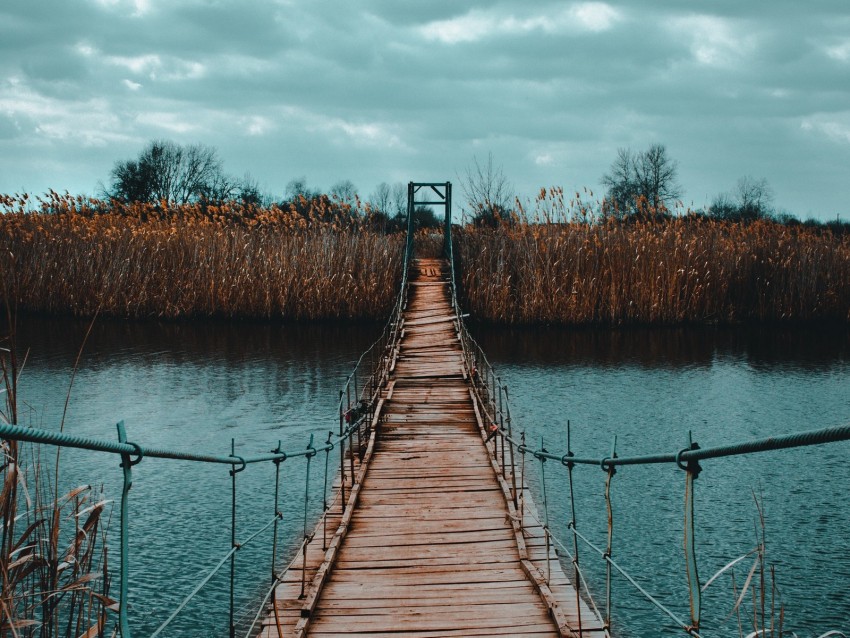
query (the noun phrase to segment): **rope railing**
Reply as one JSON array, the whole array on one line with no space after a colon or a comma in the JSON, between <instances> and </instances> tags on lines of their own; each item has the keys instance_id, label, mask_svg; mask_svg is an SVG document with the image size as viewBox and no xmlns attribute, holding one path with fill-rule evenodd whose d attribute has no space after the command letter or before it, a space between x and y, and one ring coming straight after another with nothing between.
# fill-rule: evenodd
<instances>
[{"instance_id":1,"label":"rope railing","mask_svg":"<svg viewBox=\"0 0 850 638\"><path fill-rule=\"evenodd\" d=\"M150 636L159 636L225 565L230 561L230 635L234 637L236 627L234 618L235 560L237 552L257 539L273 527L272 552L272 564L273 580L278 581L290 566L278 575L273 564L277 554L277 528L284 515L279 508L279 480L280 464L286 460L302 458L309 464L312 458L323 451L327 455L337 447L344 447L354 431L362 427L366 419L365 415L341 431L339 436L329 436L327 442L319 446L312 446L312 435L306 448L289 451L282 451L279 442L276 449L270 453L250 456L235 455L235 442L231 443L231 454L225 455L159 449L128 442L123 421L117 424L118 441L71 435L66 433L0 423L0 438L61 447L67 447L119 455L124 477L120 508L120 550L118 624L122 636L130 638L132 634L128 614L129 566L129 494L133 479L133 468L146 458L159 458L174 461L184 461L228 465L232 477L231 548L204 576ZM250 464L256 464L269 461L275 465L275 492L274 515L241 542L236 541L236 476ZM305 505L303 514L305 530L308 522L308 501L310 490L310 474L305 472ZM310 539L301 544L302 554L309 543Z\"/></svg>"},{"instance_id":2,"label":"rope railing","mask_svg":"<svg viewBox=\"0 0 850 638\"><path fill-rule=\"evenodd\" d=\"M398 354L397 344L400 340L403 328L403 313L406 307L409 287L409 269L413 254L413 216L409 216L406 242L402 268L402 278L399 293L394 304L392 312L379 337L361 354L339 393L338 412L340 437L345 428L345 424L364 418L367 427L365 431L356 430L356 448L362 456L364 443L369 438L371 425L380 392L386 383L395 365ZM346 505L345 486L347 474L345 464L345 454L341 448L340 453L341 499L343 511ZM353 481L355 471L353 454L350 454L349 471ZM354 432L349 432L349 449L354 449ZM368 368L364 374L363 369L368 362Z\"/></svg>"},{"instance_id":3,"label":"rope railing","mask_svg":"<svg viewBox=\"0 0 850 638\"><path fill-rule=\"evenodd\" d=\"M542 439L539 449L534 449L526 444L524 431L515 436L513 429L508 398L508 387L503 383L481 347L468 330L457 297L457 284L453 250L450 237L445 247L445 254L450 266L451 300L455 315L455 324L462 349L464 363L479 409L489 431L486 442L492 442L492 453L503 476L511 487L511 494L522 526L526 513L535 519L544 531L547 557L552 541L569 557L573 570L573 583L579 605L582 592L595 613L602 618L606 634L610 629L613 610L611 587L613 572L617 572L651 604L675 623L685 634L699 637L702 604L700 580L697 572L694 510L695 482L702 469L700 461L719 458L831 443L850 440L850 424L757 439L703 449L688 436L687 445L676 451L646 455L618 456L615 437L610 454L602 457L579 457L572 451L569 420L567 424L567 449L558 453L547 450ZM690 618L687 622L674 613L613 558L614 521L611 496L612 480L619 466L674 464L685 473L685 507L684 530L685 574L689 596ZM605 493L607 516L607 541L604 550L592 542L577 529L573 470L580 466L595 466L605 471ZM551 532L545 466L546 461L554 461L567 470L568 479L569 519L565 527L572 538L572 549ZM596 607L579 560L579 541L605 562L605 612L603 616ZM539 461L544 513L542 521L533 508L526 508L524 499L526 454ZM586 634L579 612L577 635Z\"/></svg>"},{"instance_id":4,"label":"rope railing","mask_svg":"<svg viewBox=\"0 0 850 638\"><path fill-rule=\"evenodd\" d=\"M565 454L554 454L542 447L536 450L527 447L522 439L518 440L502 429L499 433L520 455L530 454L540 461L541 468L546 461L556 461L570 471L570 504L573 511L573 516L567 527L571 534L585 543L606 562L606 624L610 627L610 568L615 569L649 601L676 622L683 631L694 636L699 636L702 589L696 567L696 557L694 509L694 482L703 469L698 462L702 460L772 451L845 441L850 440L850 425L839 426L758 439L721 446L702 448L692 442L690 432L688 446L674 453L618 457L616 451L616 438L610 455L599 458L581 458L575 456L569 443L569 425L568 421L568 446ZM617 466L651 465L664 464L674 464L685 472L685 517L684 532L685 564L691 614L691 623L685 623L663 605L612 559L610 540L613 532L613 523L611 515L610 479L615 475ZM605 551L601 550L578 531L575 522L571 472L576 465L596 466L606 471L606 506L609 512L609 545ZM550 534L547 523L542 523Z\"/></svg>"}]
</instances>

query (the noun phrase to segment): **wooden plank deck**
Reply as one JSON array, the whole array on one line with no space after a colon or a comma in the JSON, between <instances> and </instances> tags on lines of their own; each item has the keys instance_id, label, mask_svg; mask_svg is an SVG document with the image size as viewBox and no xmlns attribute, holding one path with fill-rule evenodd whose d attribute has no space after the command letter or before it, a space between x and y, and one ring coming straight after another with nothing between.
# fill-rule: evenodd
<instances>
[{"instance_id":1,"label":"wooden plank deck","mask_svg":"<svg viewBox=\"0 0 850 638\"><path fill-rule=\"evenodd\" d=\"M404 318L404 330L396 364L382 402L350 502L357 504L341 516L339 503L328 516L328 528L336 532L327 553L321 547L308 549L306 581L312 583L305 597L299 599L302 557L297 557L275 595L275 604L263 627L262 638L400 635L422 638L441 636L573 636L580 612L585 635L602 635L588 630L602 624L583 603L577 606L575 593L553 552L547 557L540 526L530 519L522 530L505 481L496 474L497 460L483 443L484 428L464 371L461 349L449 302L448 287L439 260L419 260Z\"/></svg>"}]
</instances>

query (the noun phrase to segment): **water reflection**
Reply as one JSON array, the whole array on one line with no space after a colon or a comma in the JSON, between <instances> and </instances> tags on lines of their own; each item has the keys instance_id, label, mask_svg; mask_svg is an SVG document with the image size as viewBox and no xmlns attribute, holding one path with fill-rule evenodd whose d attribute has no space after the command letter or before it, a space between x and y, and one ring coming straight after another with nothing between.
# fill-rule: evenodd
<instances>
[{"instance_id":1,"label":"water reflection","mask_svg":"<svg viewBox=\"0 0 850 638\"><path fill-rule=\"evenodd\" d=\"M845 366L850 359L850 331L844 328L742 327L712 327L706 326L655 328L628 328L616 329L540 327L536 328L500 328L478 323L471 328L488 356L507 362L525 364L613 367L632 365L647 368L687 368L711 366L716 360L725 358L745 362L755 367L782 368L805 370L827 370L835 366Z\"/></svg>"},{"instance_id":2,"label":"water reflection","mask_svg":"<svg viewBox=\"0 0 850 638\"><path fill-rule=\"evenodd\" d=\"M215 361L238 365L260 359L283 357L287 360L314 363L338 360L353 348L361 347L379 334L382 326L372 323L275 323L255 321L200 321L188 322L126 321L99 317L94 323L85 350L85 359L89 365L101 365L133 358L140 366L148 363L177 365L198 360ZM57 318L33 315L19 317L18 326L19 349L31 349L31 355L43 366L58 366L65 369L72 364L91 322L74 318Z\"/></svg>"}]
</instances>

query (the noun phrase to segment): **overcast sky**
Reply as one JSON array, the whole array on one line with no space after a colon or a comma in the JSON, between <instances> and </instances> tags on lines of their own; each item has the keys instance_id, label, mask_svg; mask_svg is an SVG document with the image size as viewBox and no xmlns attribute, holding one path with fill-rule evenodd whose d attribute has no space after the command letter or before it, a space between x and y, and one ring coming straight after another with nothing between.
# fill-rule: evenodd
<instances>
[{"instance_id":1,"label":"overcast sky","mask_svg":"<svg viewBox=\"0 0 850 638\"><path fill-rule=\"evenodd\" d=\"M229 174L251 174L265 191L281 195L290 179L305 176L309 186L325 188L349 178L366 197L379 182L457 181L475 156L485 162L489 152L520 194L532 194L544 185L597 191L619 147L641 150L658 141L677 162L686 205L702 207L745 175L769 180L777 205L803 217L850 219L850 2L846 0L648 0L641 2L460 2L456 0L4 0L0 6L0 192L43 192L50 188L94 195L116 160L134 158L150 139L216 146Z\"/></svg>"}]
</instances>

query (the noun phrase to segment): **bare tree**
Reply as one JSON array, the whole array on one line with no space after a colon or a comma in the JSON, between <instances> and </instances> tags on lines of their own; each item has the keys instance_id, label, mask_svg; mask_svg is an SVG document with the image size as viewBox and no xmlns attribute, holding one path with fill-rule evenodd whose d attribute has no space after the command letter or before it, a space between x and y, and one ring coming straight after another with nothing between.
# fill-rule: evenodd
<instances>
[{"instance_id":1,"label":"bare tree","mask_svg":"<svg viewBox=\"0 0 850 638\"><path fill-rule=\"evenodd\" d=\"M333 185L330 190L331 195L342 203L345 203L354 206L358 195L356 187L350 180L346 179L338 182Z\"/></svg>"},{"instance_id":2,"label":"bare tree","mask_svg":"<svg viewBox=\"0 0 850 638\"><path fill-rule=\"evenodd\" d=\"M602 183L608 190L606 197L606 213L618 216L633 214L653 216L666 213L667 203L680 197L682 192L677 180L678 164L667 156L666 147L660 144L654 144L644 152L634 153L629 149L618 148L618 154L608 173L602 177Z\"/></svg>"},{"instance_id":3,"label":"bare tree","mask_svg":"<svg viewBox=\"0 0 850 638\"><path fill-rule=\"evenodd\" d=\"M140 161L150 167L150 174L152 178L152 194L154 201L177 201L176 194L181 173L181 166L183 162L183 150L177 143L162 140L153 142L142 154Z\"/></svg>"},{"instance_id":4,"label":"bare tree","mask_svg":"<svg viewBox=\"0 0 850 638\"><path fill-rule=\"evenodd\" d=\"M486 163L482 165L475 156L472 164L467 167L464 177L459 177L466 201L472 213L476 223L493 223L509 214L509 209L515 198L512 186L504 174L501 166L494 166L492 153L489 153Z\"/></svg>"},{"instance_id":5,"label":"bare tree","mask_svg":"<svg viewBox=\"0 0 850 638\"><path fill-rule=\"evenodd\" d=\"M397 182L392 185L391 200L391 211L394 217L407 216L407 197L408 199L407 188L401 182Z\"/></svg>"},{"instance_id":6,"label":"bare tree","mask_svg":"<svg viewBox=\"0 0 850 638\"><path fill-rule=\"evenodd\" d=\"M369 196L369 202L372 212L377 213L381 213L389 215L391 209L392 193L392 189L388 183L382 182L377 186L375 191Z\"/></svg>"},{"instance_id":7,"label":"bare tree","mask_svg":"<svg viewBox=\"0 0 850 638\"><path fill-rule=\"evenodd\" d=\"M653 211L660 212L666 209L667 202L678 199L683 192L677 181L678 163L672 160L667 156L666 147L659 144L654 144L646 151L638 155L637 170L637 178L640 194L646 198Z\"/></svg>"},{"instance_id":8,"label":"bare tree","mask_svg":"<svg viewBox=\"0 0 850 638\"><path fill-rule=\"evenodd\" d=\"M271 203L272 199L268 194L262 191L258 181L249 173L246 173L234 186L234 193L243 204L261 206L267 206Z\"/></svg>"},{"instance_id":9,"label":"bare tree","mask_svg":"<svg viewBox=\"0 0 850 638\"><path fill-rule=\"evenodd\" d=\"M715 198L708 211L712 217L729 221L736 221L749 222L769 216L772 212L773 191L766 179L762 178L757 179L750 176L744 176L739 179L732 194L722 193Z\"/></svg>"},{"instance_id":10,"label":"bare tree","mask_svg":"<svg viewBox=\"0 0 850 638\"><path fill-rule=\"evenodd\" d=\"M302 196L306 199L311 199L318 194L311 191L308 187L306 177L302 176L291 180L287 183L285 194L287 200L292 201Z\"/></svg>"},{"instance_id":11,"label":"bare tree","mask_svg":"<svg viewBox=\"0 0 850 638\"><path fill-rule=\"evenodd\" d=\"M220 171L211 174L202 182L197 187L197 191L204 199L215 202L227 201L236 199L239 195L239 186L237 179ZM189 199L196 199L194 196Z\"/></svg>"},{"instance_id":12,"label":"bare tree","mask_svg":"<svg viewBox=\"0 0 850 638\"><path fill-rule=\"evenodd\" d=\"M223 174L222 165L214 148L196 144L184 148L178 148L180 152L175 184L175 200L182 202L187 202L200 196L215 200L224 200L233 196L233 181Z\"/></svg>"},{"instance_id":13,"label":"bare tree","mask_svg":"<svg viewBox=\"0 0 850 638\"><path fill-rule=\"evenodd\" d=\"M636 163L630 148L618 148L616 157L609 170L602 178L602 183L608 190L603 204L606 215L619 217L631 213L634 208L637 197L637 178L634 168Z\"/></svg>"},{"instance_id":14,"label":"bare tree","mask_svg":"<svg viewBox=\"0 0 850 638\"><path fill-rule=\"evenodd\" d=\"M185 203L203 198L225 199L232 194L232 180L223 173L222 166L215 149L200 144L184 147L168 140L155 140L143 149L137 160L118 161L111 172L112 185L107 194L123 201L166 202Z\"/></svg>"},{"instance_id":15,"label":"bare tree","mask_svg":"<svg viewBox=\"0 0 850 638\"><path fill-rule=\"evenodd\" d=\"M773 200L773 190L765 178L756 179L751 176L743 176L737 181L735 192L741 209L750 212L756 217L762 217L769 214Z\"/></svg>"}]
</instances>

